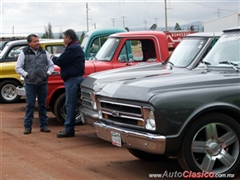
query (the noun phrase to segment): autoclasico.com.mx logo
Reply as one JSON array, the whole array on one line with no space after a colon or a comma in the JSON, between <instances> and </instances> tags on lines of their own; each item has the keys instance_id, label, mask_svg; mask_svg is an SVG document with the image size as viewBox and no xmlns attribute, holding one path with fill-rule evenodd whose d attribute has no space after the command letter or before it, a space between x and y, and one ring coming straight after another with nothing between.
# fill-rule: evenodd
<instances>
[{"instance_id":1,"label":"autoclasico.com.mx logo","mask_svg":"<svg viewBox=\"0 0 240 180\"><path fill-rule=\"evenodd\" d=\"M194 179L194 178L198 179L211 178L234 178L235 176L235 174L219 174L211 172L195 172L191 171L177 172L179 171L172 172L164 171L164 173L156 174L149 174L149 178L184 178L188 179L190 178Z\"/></svg>"}]
</instances>

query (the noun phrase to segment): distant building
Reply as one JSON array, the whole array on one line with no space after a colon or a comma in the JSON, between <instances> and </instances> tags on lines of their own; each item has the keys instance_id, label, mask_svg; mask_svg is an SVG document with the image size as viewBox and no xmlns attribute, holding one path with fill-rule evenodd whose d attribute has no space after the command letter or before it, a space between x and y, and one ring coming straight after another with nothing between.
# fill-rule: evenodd
<instances>
[{"instance_id":1,"label":"distant building","mask_svg":"<svg viewBox=\"0 0 240 180\"><path fill-rule=\"evenodd\" d=\"M205 22L203 22L204 27L204 31L207 32L221 31L225 29L235 27L240 26L240 13L236 13L234 14L233 14L223 17Z\"/></svg>"}]
</instances>

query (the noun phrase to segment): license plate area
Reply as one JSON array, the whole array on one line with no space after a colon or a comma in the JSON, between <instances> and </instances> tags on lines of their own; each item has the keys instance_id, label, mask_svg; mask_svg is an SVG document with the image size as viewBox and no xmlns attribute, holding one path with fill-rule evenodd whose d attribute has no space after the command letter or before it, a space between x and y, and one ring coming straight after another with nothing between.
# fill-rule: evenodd
<instances>
[{"instance_id":1,"label":"license plate area","mask_svg":"<svg viewBox=\"0 0 240 180\"><path fill-rule=\"evenodd\" d=\"M112 144L116 146L121 147L122 145L121 137L120 133L119 133L112 131L111 132Z\"/></svg>"}]
</instances>

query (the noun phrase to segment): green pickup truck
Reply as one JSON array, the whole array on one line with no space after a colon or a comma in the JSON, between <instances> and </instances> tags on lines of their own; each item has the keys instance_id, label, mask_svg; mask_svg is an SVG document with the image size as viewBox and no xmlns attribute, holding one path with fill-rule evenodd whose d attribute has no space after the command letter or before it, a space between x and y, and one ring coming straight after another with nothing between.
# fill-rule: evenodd
<instances>
[{"instance_id":1,"label":"green pickup truck","mask_svg":"<svg viewBox=\"0 0 240 180\"><path fill-rule=\"evenodd\" d=\"M112 28L107 28L95 29L90 31L86 33L83 40L81 44L81 46L85 54L85 59L88 60L93 59L99 50L105 42L107 39L109 35L120 32L124 32L127 30L123 28L119 28L111 27Z\"/></svg>"}]
</instances>

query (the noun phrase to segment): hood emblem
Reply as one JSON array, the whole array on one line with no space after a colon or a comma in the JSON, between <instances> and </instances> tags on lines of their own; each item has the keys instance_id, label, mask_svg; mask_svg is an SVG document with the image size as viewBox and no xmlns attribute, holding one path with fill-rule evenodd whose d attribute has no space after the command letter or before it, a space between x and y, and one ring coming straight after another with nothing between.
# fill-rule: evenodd
<instances>
[{"instance_id":1,"label":"hood emblem","mask_svg":"<svg viewBox=\"0 0 240 180\"><path fill-rule=\"evenodd\" d=\"M111 113L113 117L119 117L120 113L117 111L112 111L112 113Z\"/></svg>"}]
</instances>

